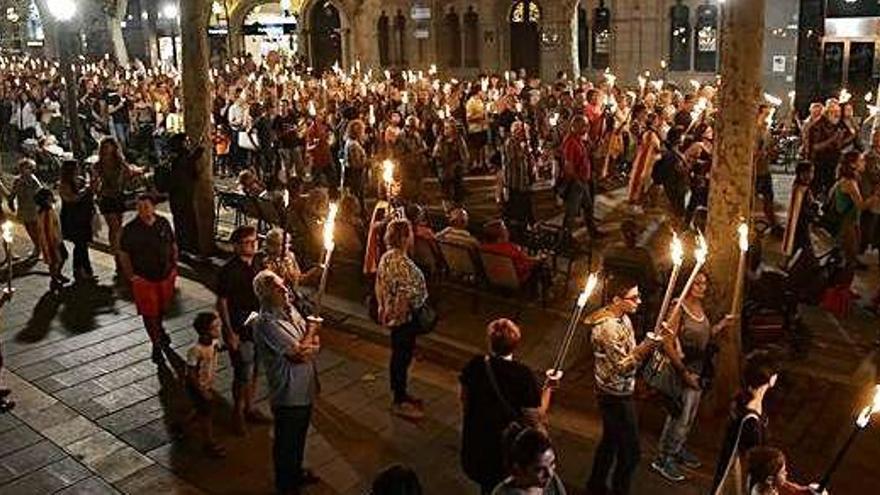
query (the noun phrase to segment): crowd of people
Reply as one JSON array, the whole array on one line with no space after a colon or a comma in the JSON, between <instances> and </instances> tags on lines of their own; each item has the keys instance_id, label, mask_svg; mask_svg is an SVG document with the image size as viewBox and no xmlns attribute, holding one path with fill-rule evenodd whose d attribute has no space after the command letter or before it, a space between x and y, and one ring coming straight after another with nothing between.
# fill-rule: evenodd
<instances>
[{"instance_id":1,"label":"crowd of people","mask_svg":"<svg viewBox=\"0 0 880 495\"><path fill-rule=\"evenodd\" d=\"M320 247L309 241L327 214L331 199L340 201L340 221L362 247L375 318L390 334L389 384L393 414L416 422L425 416L425 403L408 391L408 373L419 336L431 332L438 321L425 278L434 265L415 253L433 253L442 262L439 242L511 258L519 282L544 289L554 282L545 258L529 254L515 236L538 225L533 202L536 185L545 184L558 194L565 242L578 242L574 234L582 225L592 242L605 236L592 211L600 182L617 179L626 186L628 210L635 215L667 206L676 228L698 230L704 226L712 169L715 87L697 83L688 89L641 75L635 87L621 87L610 73L594 81L561 74L550 83L512 73L483 75L469 80L443 79L433 70L376 73L356 67L317 75L301 65L272 56L262 66L245 57L212 69L213 126L210 143L184 137L179 75L134 65L123 69L106 60L78 65L79 107L91 164L79 163L67 153L73 136L63 118L64 81L54 63L26 57L0 57L0 136L5 150L24 153L6 197L50 271L52 291L64 288L65 241L72 242L75 283L94 283L89 253L97 213L105 222L120 284L128 286L153 346L152 359L160 364L172 351L162 320L173 297L181 252L196 252L197 224L192 207L193 161L211 145L216 177L235 177L243 195L271 199L281 227L261 233L253 226L238 226L229 239L234 254L217 273L217 311L198 315L193 324L199 340L187 353L185 383L209 456L225 455L212 430L213 381L219 352L229 352L233 373L233 423L236 434L247 435L248 425L272 422L277 493L294 493L317 478L302 465L317 382L321 324L308 296L321 279ZM586 488L593 494L628 494L641 454L634 395L640 369L662 369L679 383L651 467L669 481L680 482L702 463L686 444L713 369L711 345L738 316L712 314L702 305L710 280L701 273L656 337L641 337L631 321L650 282L609 273L603 307L588 318L602 433ZM771 167L775 154L772 105L756 108L755 188L769 232L782 235L785 254L813 249L811 226L817 222L838 242L847 269L864 268L859 255L880 244L880 132L865 145L850 103L834 99L813 106L806 122L791 118L787 129L802 136L802 160L797 166L786 226L777 219ZM513 322L502 318L487 325L487 354L474 357L461 372L462 468L484 493L566 493L555 471L556 456L546 424L555 382L540 383L530 369L514 359L523 331ZM742 392L735 398L713 486L735 483L741 459L749 474L749 494L810 493L787 480L784 454L766 445L763 397L776 384L777 366L766 354L756 353L745 361ZM501 214L474 233L466 206L468 174L494 174ZM135 197L136 216L124 224L133 184L150 174L170 198L172 222L155 211L161 197L151 190ZM424 178L438 179L448 226L436 233L426 220ZM266 375L273 418L265 417L254 404L258 368ZM404 467L386 471L377 483L419 484ZM387 198L381 219L368 214L375 183L377 196ZM624 230L627 254L636 253L636 233L631 223ZM48 182L57 180L60 213ZM58 178L46 173L58 162Z\"/></svg>"}]
</instances>

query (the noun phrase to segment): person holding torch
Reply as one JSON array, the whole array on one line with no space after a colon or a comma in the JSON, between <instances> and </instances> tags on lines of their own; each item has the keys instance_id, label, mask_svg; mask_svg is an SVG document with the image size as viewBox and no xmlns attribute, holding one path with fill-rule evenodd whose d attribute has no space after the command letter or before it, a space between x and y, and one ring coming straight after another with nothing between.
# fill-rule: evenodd
<instances>
[{"instance_id":1,"label":"person holding torch","mask_svg":"<svg viewBox=\"0 0 880 495\"><path fill-rule=\"evenodd\" d=\"M632 480L640 458L639 437L634 397L635 380L639 365L663 342L659 337L649 338L637 345L630 316L638 310L641 300L638 284L626 276L615 276L606 283L607 305L588 318L593 325L591 340L595 359L594 374L603 429L601 439L597 447L591 474L587 484L587 492L593 494L613 493L623 495L629 494Z\"/></svg>"}]
</instances>

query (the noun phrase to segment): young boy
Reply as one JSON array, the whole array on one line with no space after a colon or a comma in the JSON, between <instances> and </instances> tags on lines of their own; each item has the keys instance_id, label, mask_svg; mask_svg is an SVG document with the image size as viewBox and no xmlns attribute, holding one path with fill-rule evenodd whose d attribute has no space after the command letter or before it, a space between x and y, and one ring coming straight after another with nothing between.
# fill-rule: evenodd
<instances>
[{"instance_id":1,"label":"young boy","mask_svg":"<svg viewBox=\"0 0 880 495\"><path fill-rule=\"evenodd\" d=\"M195 410L187 423L194 419L202 427L204 438L204 450L210 455L217 458L225 456L225 449L215 441L213 434L212 413L212 405L214 393L213 386L216 371L222 323L216 313L210 312L204 312L197 315L193 324L198 336L198 341L188 350L187 355L186 389L193 403Z\"/></svg>"}]
</instances>

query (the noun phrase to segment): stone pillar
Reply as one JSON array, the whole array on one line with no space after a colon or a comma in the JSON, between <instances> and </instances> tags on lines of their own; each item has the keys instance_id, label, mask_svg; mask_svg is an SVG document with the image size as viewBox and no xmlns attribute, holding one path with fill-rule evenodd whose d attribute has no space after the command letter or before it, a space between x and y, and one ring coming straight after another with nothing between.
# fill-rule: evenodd
<instances>
[{"instance_id":1,"label":"stone pillar","mask_svg":"<svg viewBox=\"0 0 880 495\"><path fill-rule=\"evenodd\" d=\"M206 149L196 164L196 178L194 204L196 216L198 246L201 254L208 255L214 251L214 200L211 139L210 138L211 84L209 80L209 64L210 54L207 35L207 27L211 4L210 0L188 0L180 3L182 47L182 80L185 132L193 142L202 142Z\"/></svg>"},{"instance_id":2,"label":"stone pillar","mask_svg":"<svg viewBox=\"0 0 880 495\"><path fill-rule=\"evenodd\" d=\"M755 116L761 93L765 0L737 0L723 5L721 16L723 42L721 48L721 84L718 95L719 110L715 130L716 142L710 190L707 235L710 252L708 269L713 282L712 307L728 309L731 305L739 257L736 229L740 219L750 219L753 190L753 153L756 135ZM715 404L719 410L725 407L739 385L741 350L740 326L738 321L734 328L728 329L722 336L715 391ZM735 315L741 313L741 308L734 308Z\"/></svg>"}]
</instances>

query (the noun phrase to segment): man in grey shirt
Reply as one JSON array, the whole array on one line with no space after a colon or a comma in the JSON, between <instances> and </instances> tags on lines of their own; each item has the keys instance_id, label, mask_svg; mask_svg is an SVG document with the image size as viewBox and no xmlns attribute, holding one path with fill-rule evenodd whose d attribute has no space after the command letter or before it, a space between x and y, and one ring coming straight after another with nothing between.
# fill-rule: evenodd
<instances>
[{"instance_id":1,"label":"man in grey shirt","mask_svg":"<svg viewBox=\"0 0 880 495\"><path fill-rule=\"evenodd\" d=\"M288 292L283 280L273 272L265 269L254 278L254 291L260 303L260 313L252 315L248 322L252 327L258 355L263 361L270 394L270 401L274 418L274 439L273 452L276 492L280 494L299 493L300 487L310 480L311 475L302 469L306 439L313 403L318 387L315 360L320 345L316 332L309 328L304 318L288 302Z\"/></svg>"}]
</instances>

